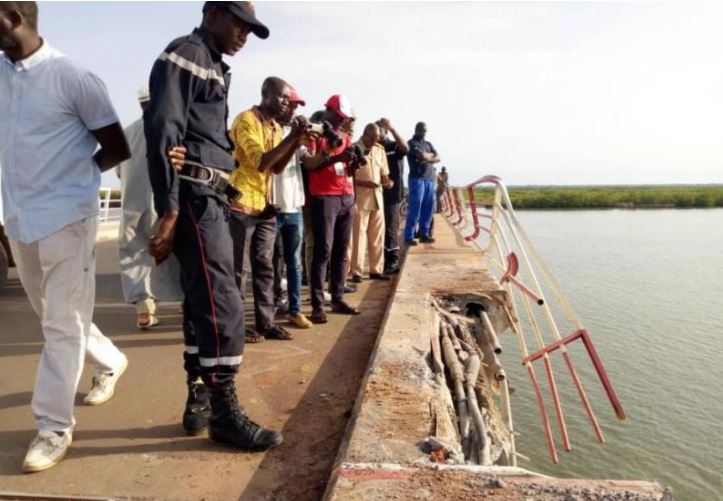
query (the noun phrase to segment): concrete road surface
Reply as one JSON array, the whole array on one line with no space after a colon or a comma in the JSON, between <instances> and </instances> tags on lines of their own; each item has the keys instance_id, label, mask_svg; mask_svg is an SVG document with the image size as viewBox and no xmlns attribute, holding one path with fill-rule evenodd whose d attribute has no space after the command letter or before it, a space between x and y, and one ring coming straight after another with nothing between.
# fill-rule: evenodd
<instances>
[{"instance_id":1,"label":"concrete road surface","mask_svg":"<svg viewBox=\"0 0 723 501\"><path fill-rule=\"evenodd\" d=\"M181 317L178 304L162 304L159 313L162 324L149 333L136 330L134 308L123 304L117 262L117 244L111 239L98 244L97 297L94 321L129 357L129 369L120 381L113 399L99 407L82 406L82 397L89 388L91 375L87 371L82 378L76 403L77 426L68 456L52 470L30 475L21 473L21 464L28 445L36 432L29 404L42 342L39 324L15 275L0 289L0 498L56 494L75 499L94 496L142 499L205 500L319 500L324 488L394 285L390 282L365 281L358 292L347 296L348 301L364 310L357 318L329 314L329 324L307 330L295 330L295 341L269 341L256 345L247 345L243 367L237 379L240 400L254 420L282 431L286 441L279 447L266 453L235 452L210 442L205 436L191 438L184 436L180 421L186 394L182 366ZM311 306L306 302L302 308L307 314Z\"/></svg>"}]
</instances>

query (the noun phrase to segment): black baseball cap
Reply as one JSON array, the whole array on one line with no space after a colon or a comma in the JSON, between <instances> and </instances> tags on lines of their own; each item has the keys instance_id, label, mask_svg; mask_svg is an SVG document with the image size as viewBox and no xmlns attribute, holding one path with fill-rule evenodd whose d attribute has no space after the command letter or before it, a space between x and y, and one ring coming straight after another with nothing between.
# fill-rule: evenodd
<instances>
[{"instance_id":1,"label":"black baseball cap","mask_svg":"<svg viewBox=\"0 0 723 501\"><path fill-rule=\"evenodd\" d=\"M251 25L251 31L257 36L262 39L268 38L270 32L267 26L261 22L256 18L254 4L248 1L207 1L204 5L204 12L209 5L220 8L226 9L240 19Z\"/></svg>"}]
</instances>

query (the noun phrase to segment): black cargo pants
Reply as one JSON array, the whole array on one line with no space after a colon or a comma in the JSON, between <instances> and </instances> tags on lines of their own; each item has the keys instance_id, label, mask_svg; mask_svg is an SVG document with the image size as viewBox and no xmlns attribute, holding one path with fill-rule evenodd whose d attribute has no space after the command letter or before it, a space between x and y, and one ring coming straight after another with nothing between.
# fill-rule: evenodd
<instances>
[{"instance_id":1,"label":"black cargo pants","mask_svg":"<svg viewBox=\"0 0 723 501\"><path fill-rule=\"evenodd\" d=\"M181 268L181 284L185 295L183 328L185 345L184 364L188 377L192 380L200 376L218 382L224 382L232 380L242 360L244 344L244 329L243 304L234 280L234 267L233 246L228 223L228 208L214 196L186 196L182 193L175 238L175 252Z\"/></svg>"}]
</instances>

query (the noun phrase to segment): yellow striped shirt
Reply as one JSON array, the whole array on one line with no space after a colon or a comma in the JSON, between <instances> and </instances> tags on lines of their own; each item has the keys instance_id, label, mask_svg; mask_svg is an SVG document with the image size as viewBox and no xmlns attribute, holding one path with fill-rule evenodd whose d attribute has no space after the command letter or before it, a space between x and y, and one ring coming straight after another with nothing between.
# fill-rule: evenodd
<instances>
[{"instance_id":1,"label":"yellow striped shirt","mask_svg":"<svg viewBox=\"0 0 723 501\"><path fill-rule=\"evenodd\" d=\"M233 122L231 130L231 138L234 144L234 157L239 166L231 173L230 182L242 194L232 201L234 206L246 212L254 212L263 210L267 203L271 182L272 171L260 172L259 167L263 155L278 145L283 139L282 127L274 119L265 119L257 108L256 106L237 115Z\"/></svg>"}]
</instances>

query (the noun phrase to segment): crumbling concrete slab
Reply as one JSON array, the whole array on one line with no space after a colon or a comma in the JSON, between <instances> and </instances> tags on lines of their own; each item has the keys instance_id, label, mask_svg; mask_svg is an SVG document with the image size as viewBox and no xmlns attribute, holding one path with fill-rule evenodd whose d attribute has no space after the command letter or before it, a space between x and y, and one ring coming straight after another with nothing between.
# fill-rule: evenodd
<instances>
[{"instance_id":1,"label":"crumbling concrete slab","mask_svg":"<svg viewBox=\"0 0 723 501\"><path fill-rule=\"evenodd\" d=\"M452 467L435 465L422 447L426 440L440 429L440 420L453 420L454 416L444 416L445 403L441 396L440 385L447 384L434 374L430 357L431 333L434 329L431 297L439 295L485 295L504 302L507 294L488 270L479 251L469 246L444 218L437 216L435 223L435 244L412 247L409 251L377 342L348 426L325 497L327 501L410 499L499 499L570 500L580 493L586 496L578 499L603 499L660 500L664 492L656 483L577 480L563 480L544 477L520 468L504 467Z\"/></svg>"}]
</instances>

